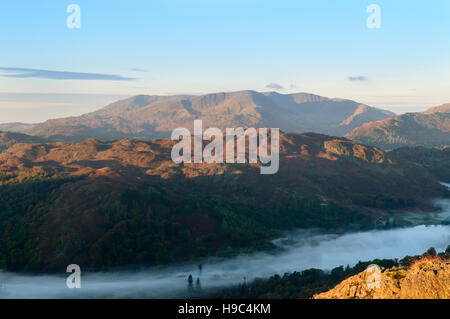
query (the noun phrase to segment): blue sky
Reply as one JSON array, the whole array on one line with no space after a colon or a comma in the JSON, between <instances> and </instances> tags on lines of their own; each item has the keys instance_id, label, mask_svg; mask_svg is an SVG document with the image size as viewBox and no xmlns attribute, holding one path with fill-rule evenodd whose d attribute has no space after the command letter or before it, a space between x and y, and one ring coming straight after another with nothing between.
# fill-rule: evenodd
<instances>
[{"instance_id":1,"label":"blue sky","mask_svg":"<svg viewBox=\"0 0 450 319\"><path fill-rule=\"evenodd\" d=\"M450 0L415 1L341 0L290 1L218 0L177 1L171 0L129 1L81 0L1 0L0 6L0 122L20 121L35 122L55 117L80 114L104 106L99 104L124 96L139 94L166 94L189 93L193 94L250 89L261 91L270 90L267 86L274 83L280 93L309 92L331 97L349 98L372 105L384 107L398 113L421 110L431 106L450 102ZM67 7L74 2L81 7L81 29L70 29L66 27ZM366 27L367 6L373 3L381 7L381 29L370 29ZM53 97L67 96L70 100L60 104Z\"/></svg>"}]
</instances>

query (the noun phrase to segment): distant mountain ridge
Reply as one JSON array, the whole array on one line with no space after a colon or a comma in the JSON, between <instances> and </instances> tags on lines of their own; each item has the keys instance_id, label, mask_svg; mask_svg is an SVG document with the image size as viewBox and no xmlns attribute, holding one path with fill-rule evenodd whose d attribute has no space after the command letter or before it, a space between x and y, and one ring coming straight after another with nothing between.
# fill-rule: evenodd
<instances>
[{"instance_id":1,"label":"distant mountain ridge","mask_svg":"<svg viewBox=\"0 0 450 319\"><path fill-rule=\"evenodd\" d=\"M441 113L450 113L450 103L446 104L444 104L439 106L433 107L429 109L424 112L422 112L426 114Z\"/></svg>"},{"instance_id":2,"label":"distant mountain ridge","mask_svg":"<svg viewBox=\"0 0 450 319\"><path fill-rule=\"evenodd\" d=\"M0 131L7 132L19 133L26 134L37 124L30 124L24 123L14 122L12 123L6 123L0 124Z\"/></svg>"},{"instance_id":3,"label":"distant mountain ridge","mask_svg":"<svg viewBox=\"0 0 450 319\"><path fill-rule=\"evenodd\" d=\"M276 127L286 132L300 133L309 131L332 135L344 135L361 125L368 122L382 120L394 115L394 113L372 107L346 99L332 99L308 93L284 94L273 92L240 91L227 93L216 93L197 96L182 95L168 96L154 96L140 95L116 102L94 112L75 117L53 119L33 126L26 134L43 137L59 141L80 141L90 138L105 140L128 138L147 139L145 140L170 136L171 131L179 126L192 129L194 119L202 119L205 127L218 127L222 129L229 127Z\"/></svg>"},{"instance_id":4,"label":"distant mountain ridge","mask_svg":"<svg viewBox=\"0 0 450 319\"><path fill-rule=\"evenodd\" d=\"M408 146L443 147L450 145L450 104L445 104L440 106L434 107L422 113L408 113L391 117L383 120L363 124L345 136L361 143L389 149Z\"/></svg>"}]
</instances>

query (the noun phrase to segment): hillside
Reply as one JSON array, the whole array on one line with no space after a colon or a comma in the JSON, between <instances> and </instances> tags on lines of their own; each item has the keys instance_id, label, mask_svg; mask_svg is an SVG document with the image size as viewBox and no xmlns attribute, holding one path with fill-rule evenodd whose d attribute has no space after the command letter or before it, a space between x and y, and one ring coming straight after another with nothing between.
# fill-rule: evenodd
<instances>
[{"instance_id":1,"label":"hillside","mask_svg":"<svg viewBox=\"0 0 450 319\"><path fill-rule=\"evenodd\" d=\"M172 130L178 127L186 127L191 129L195 119L202 119L205 127L218 127L222 129L229 127L274 127L286 132L314 132L333 135L343 135L365 123L384 119L395 114L365 105L349 100L333 99L305 93L291 94L281 94L274 92L261 93L253 91L241 91L228 93L219 93L196 96L137 96L111 104L95 112L76 117L49 120L43 123L33 126L28 133L32 135L45 137L60 141L80 141L90 138L94 138L105 141L112 139L132 138L149 140L154 138L169 137Z\"/></svg>"},{"instance_id":2,"label":"hillside","mask_svg":"<svg viewBox=\"0 0 450 319\"><path fill-rule=\"evenodd\" d=\"M450 104L444 105L432 108L422 113L407 113L382 120L364 124L346 135L346 137L364 144L377 146L383 148L389 149L407 146L443 147L450 144Z\"/></svg>"},{"instance_id":3,"label":"hillside","mask_svg":"<svg viewBox=\"0 0 450 319\"><path fill-rule=\"evenodd\" d=\"M448 104L444 104L439 106L433 107L424 112L426 114L443 113L450 113L450 103Z\"/></svg>"},{"instance_id":4,"label":"hillside","mask_svg":"<svg viewBox=\"0 0 450 319\"><path fill-rule=\"evenodd\" d=\"M374 147L368 147L343 138L329 136L312 133L281 135L280 146L280 172L270 177L272 182L289 183L293 190L339 199L348 198L360 192L369 194L381 192L389 195L407 198L411 195L416 195L415 186L420 187L424 197L440 194L440 187L434 184L442 178L430 173L435 164L419 166L420 156L415 160L407 160L412 155L398 152L388 153ZM0 172L18 174L24 172L44 174L61 174L72 176L80 175L131 178L138 177L159 176L167 179L194 178L203 176L236 175L233 179L246 179L246 183L250 183L251 179L263 179L259 174L258 164L190 164L178 165L171 162L170 153L174 142L169 139L154 140L149 142L129 140L122 140L103 142L93 139L89 139L79 143L47 143L15 144L0 155ZM450 155L447 149L442 151L437 151L433 158L439 159L439 163L448 161ZM392 186L398 182L401 186L384 191L387 178ZM418 151L410 150L414 155Z\"/></svg>"},{"instance_id":5,"label":"hillside","mask_svg":"<svg viewBox=\"0 0 450 319\"><path fill-rule=\"evenodd\" d=\"M0 130L0 153L13 145L19 143L41 143L45 142L45 139L37 137L31 136L25 134L9 132L1 132Z\"/></svg>"},{"instance_id":6,"label":"hillside","mask_svg":"<svg viewBox=\"0 0 450 319\"><path fill-rule=\"evenodd\" d=\"M279 230L316 227L327 228L351 228L372 227L374 219L385 213L427 204L429 199L449 195L439 183L440 179L428 170L411 163L395 162L386 153L376 148L364 146L345 139L310 133L298 135L281 135L280 171L275 175L261 175L257 164L174 164L169 157L173 143L169 138L149 142L129 140L102 142L92 139L79 143L50 143L16 144L0 153L0 269L51 271L75 262L93 268L140 264L159 264L190 259L194 257L231 253L237 249L260 249L270 247L269 239L274 238Z\"/></svg>"},{"instance_id":7,"label":"hillside","mask_svg":"<svg viewBox=\"0 0 450 319\"><path fill-rule=\"evenodd\" d=\"M366 270L345 280L329 291L314 296L315 299L450 299L450 260L445 260L437 258L432 259L423 259L418 261L409 267L395 267L386 269L382 269L380 276L380 288L367 285L374 272Z\"/></svg>"},{"instance_id":8,"label":"hillside","mask_svg":"<svg viewBox=\"0 0 450 319\"><path fill-rule=\"evenodd\" d=\"M414 147L406 147L395 149L388 153L390 158L395 162L400 162L409 163L424 168L439 178L443 181L450 182L450 147L446 147L441 150L436 148Z\"/></svg>"}]
</instances>

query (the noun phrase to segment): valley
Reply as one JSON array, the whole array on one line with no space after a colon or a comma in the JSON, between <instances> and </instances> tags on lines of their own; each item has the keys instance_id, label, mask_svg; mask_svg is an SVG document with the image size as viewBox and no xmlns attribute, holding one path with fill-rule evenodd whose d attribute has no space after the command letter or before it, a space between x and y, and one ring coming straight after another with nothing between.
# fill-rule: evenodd
<instances>
[{"instance_id":1,"label":"valley","mask_svg":"<svg viewBox=\"0 0 450 319\"><path fill-rule=\"evenodd\" d=\"M282 310L301 316L309 305L315 315L332 308L312 299L450 299L450 80L449 1L381 1L369 4L358 1L76 1L72 2L4 0L0 1L0 271L0 306L12 299L151 299L123 302L125 313L137 312L140 304L150 316L169 318L235 316L289 318ZM13 315L28 309L47 314L56 311L48 303L11 301ZM99 302L99 315L105 317L107 309L117 315L121 302ZM84 309L85 300L71 300L71 309ZM387 314L386 308L374 304L374 313ZM405 307L397 307L400 316L405 316ZM274 299L310 299L300 302ZM383 283L376 292L372 282ZM356 314L353 302L349 314Z\"/></svg>"},{"instance_id":2,"label":"valley","mask_svg":"<svg viewBox=\"0 0 450 319\"><path fill-rule=\"evenodd\" d=\"M35 136L22 133L0 132L0 270L0 298L172 298L228 296L244 296L234 290L238 284L255 282L255 290L263 293L276 274L288 273L287 281L301 273L308 278L312 268L321 269L321 273L347 265L355 268L343 273L341 279L359 269L364 261L419 254L431 247L444 251L449 243L450 193L447 189L450 181L450 148L403 147L389 151L355 142L347 138L313 133L279 133L279 171L274 175L260 175L261 162L220 161L211 163L197 163L189 149L182 151L192 157L183 163L174 163L170 155L176 142L168 138L148 140L109 138L129 135L111 135L105 140L90 138L79 141L51 136ZM68 290L61 286L63 269L69 264L79 264L83 270L83 290ZM142 96L131 105L125 101L106 108L107 112L122 114L154 99ZM318 280L311 289L306 288L297 296L311 298L313 291L321 292L335 282ZM277 297L291 298L296 294L283 286ZM249 159L251 150L248 143L240 154ZM196 281L191 287L187 280L191 274ZM317 102L323 99L307 96ZM212 143L204 140L201 147ZM195 150L195 142L187 145ZM156 102L172 98L159 98Z\"/></svg>"},{"instance_id":3,"label":"valley","mask_svg":"<svg viewBox=\"0 0 450 319\"><path fill-rule=\"evenodd\" d=\"M114 267L164 264L211 256L231 256L243 251L254 251L274 248L270 241L283 231L304 228L359 230L372 229L380 216L386 222L406 211L422 210L435 211L431 199L449 196L444 186L439 183L440 177L448 172L448 152L438 151L434 161L443 164L438 172L421 163L403 159L376 148L364 146L345 139L310 133L306 134L281 134L280 139L280 171L274 175L260 175L259 163L251 164L174 164L169 156L174 142L169 139L146 141L124 140L102 142L92 139L79 143L17 143L0 153L0 240L0 269L20 271L58 272L69 264L77 263L86 269L99 270Z\"/></svg>"},{"instance_id":4,"label":"valley","mask_svg":"<svg viewBox=\"0 0 450 319\"><path fill-rule=\"evenodd\" d=\"M367 263L361 265L361 261L396 259L420 254L433 247L440 252L445 250L450 244L450 226L437 225L431 226L418 225L413 227L385 230L342 233L328 233L316 229L290 231L272 243L277 247L274 251L243 254L228 258L219 258L199 259L191 262L152 268L112 269L102 272L82 272L82 290L68 290L64 285L66 276L61 275L30 275L6 272L0 273L0 298L175 298L219 296L234 298L246 296L240 294L241 289L232 290L236 284L251 283L256 279L262 283L276 274L280 275L312 272L321 270L330 271L334 268L359 265L357 269L364 270ZM295 298L295 295L275 295L271 298ZM189 289L188 278L191 274L195 280L193 286ZM201 286L195 285L198 277ZM266 293L275 293L267 289ZM199 271L199 263L203 267ZM280 281L281 287L285 287Z\"/></svg>"}]
</instances>

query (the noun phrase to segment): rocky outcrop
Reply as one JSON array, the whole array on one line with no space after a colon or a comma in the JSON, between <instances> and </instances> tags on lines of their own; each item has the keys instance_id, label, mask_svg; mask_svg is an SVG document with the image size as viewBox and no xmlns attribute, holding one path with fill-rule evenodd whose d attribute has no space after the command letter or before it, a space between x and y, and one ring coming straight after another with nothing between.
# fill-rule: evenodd
<instances>
[{"instance_id":1,"label":"rocky outcrop","mask_svg":"<svg viewBox=\"0 0 450 319\"><path fill-rule=\"evenodd\" d=\"M446 299L450 298L450 260L426 259L417 262L409 268L397 267L389 269L381 269L379 273L370 268L359 274L346 279L330 291L323 293L314 296L314 299Z\"/></svg>"},{"instance_id":2,"label":"rocky outcrop","mask_svg":"<svg viewBox=\"0 0 450 319\"><path fill-rule=\"evenodd\" d=\"M327 151L341 156L352 157L357 158L363 161L371 163L383 163L385 160L385 153L381 150L375 147L368 147L364 145L358 144L351 141L346 141L341 138L337 139L329 140L324 142L324 147Z\"/></svg>"}]
</instances>

